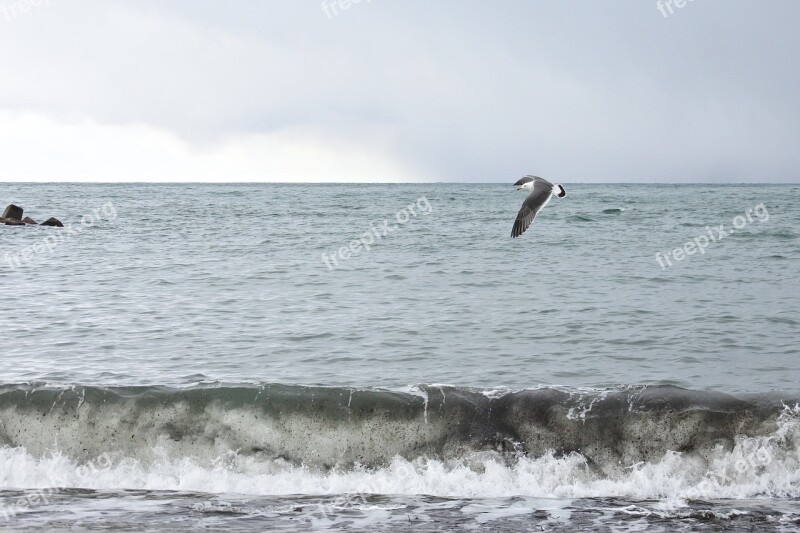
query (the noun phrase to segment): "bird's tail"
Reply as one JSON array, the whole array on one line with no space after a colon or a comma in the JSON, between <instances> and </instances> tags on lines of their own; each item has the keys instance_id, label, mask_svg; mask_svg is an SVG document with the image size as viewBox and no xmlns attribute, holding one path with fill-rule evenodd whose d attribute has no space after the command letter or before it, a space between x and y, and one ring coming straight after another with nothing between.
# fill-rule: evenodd
<instances>
[{"instance_id":1,"label":"bird's tail","mask_svg":"<svg viewBox=\"0 0 800 533\"><path fill-rule=\"evenodd\" d=\"M567 193L566 192L562 185L558 184L556 186L558 190L557 195L557 197L561 198L565 197Z\"/></svg>"}]
</instances>

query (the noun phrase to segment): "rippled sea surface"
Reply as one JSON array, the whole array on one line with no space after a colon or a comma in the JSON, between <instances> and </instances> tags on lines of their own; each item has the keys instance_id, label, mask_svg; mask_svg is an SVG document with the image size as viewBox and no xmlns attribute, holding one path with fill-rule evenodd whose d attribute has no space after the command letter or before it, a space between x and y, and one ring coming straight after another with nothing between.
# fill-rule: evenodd
<instances>
[{"instance_id":1,"label":"rippled sea surface","mask_svg":"<svg viewBox=\"0 0 800 533\"><path fill-rule=\"evenodd\" d=\"M0 527L301 528L495 528L501 530L664 527L714 528L720 519L732 527L794 528L800 519L797 443L785 436L796 427L779 408L783 400L800 397L800 186L600 185L566 184L567 198L553 198L521 239L510 239L511 226L525 196L509 185L451 184L375 185L154 185L0 184L0 209L13 201L39 222L55 215L67 228L0 226L0 292L2 355L0 369ZM545 464L517 429L490 444L469 441L470 453L501 453L492 460L436 448L338 465L335 454L310 466L277 444L240 449L229 443L268 441L277 429L242 440L227 433L246 430L224 417L175 430L197 405L179 395L185 390L216 390L215 400L202 404L206 414L223 405L230 389L264 390L271 385L308 387L309 410L320 387L351 393L319 427L338 427L328 446L347 454L354 449L340 415L351 410L352 391L384 391L401 404L391 416L434 424L428 401L446 406L446 391L478 391L489 399L528 390L565 391L564 413L591 413L593 401L578 410L577 395L654 388L769 399L777 410L764 413L764 426L747 435L758 449L783 438L767 464L736 448L743 421L714 420L726 452L740 454L764 486L734 478L735 489L693 498L683 488L656 490L665 481L651 473L646 491L633 479L586 462L580 483L574 479L567 438ZM153 405L175 405L164 417L176 417L166 429L142 418L155 407L119 399L119 411L102 411L99 391L113 391L112 398L159 397ZM51 472L60 471L59 492L4 519L9 503L53 484ZM136 427L134 447L123 446L97 427L110 420L109 427ZM55 399L41 409L35 395L70 390L75 404ZM79 470L108 452L102 475L82 476ZM172 444L204 430L205 440L177 449ZM413 474L391 473L400 458L413 464ZM437 437L425 432L425 443L451 441L454 428ZM472 483L495 484L493 490L458 492ZM726 414L715 396L702 409ZM522 455L509 464L505 441ZM763 482L764 471L780 463L782 470ZM496 458L502 466L494 478L489 473ZM519 468L533 468L538 473L522 477ZM375 481L396 474L397 484ZM686 453L666 445L659 453ZM65 429L71 416L83 424ZM675 430L655 424L649 431ZM570 492L543 488L573 486Z\"/></svg>"},{"instance_id":2,"label":"rippled sea surface","mask_svg":"<svg viewBox=\"0 0 800 533\"><path fill-rule=\"evenodd\" d=\"M111 201L117 219L101 221L13 271L0 263L0 304L9 314L3 325L4 353L0 366L5 382L36 380L88 384L184 384L206 380L394 387L435 382L486 387L552 384L598 387L617 384L662 383L727 391L767 391L797 388L800 306L800 188L794 186L682 186L572 185L565 200L553 199L521 239L508 238L524 194L502 185L4 185L0 186L0 203L17 202L39 221L53 215L80 228L81 217ZM707 233L706 225L733 229L731 220L763 202L770 219L761 222L755 217L740 231L663 270L655 257ZM395 213L424 196L431 212L420 214L330 271L323 259L387 219L396 225ZM55 231L51 228L8 228L0 233L3 254L16 253Z\"/></svg>"}]
</instances>

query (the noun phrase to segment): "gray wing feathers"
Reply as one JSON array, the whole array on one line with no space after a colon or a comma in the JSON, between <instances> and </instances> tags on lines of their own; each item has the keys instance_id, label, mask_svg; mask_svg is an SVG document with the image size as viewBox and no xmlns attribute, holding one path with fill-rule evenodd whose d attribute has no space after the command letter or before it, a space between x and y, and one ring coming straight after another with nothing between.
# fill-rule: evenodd
<instances>
[{"instance_id":1,"label":"gray wing feathers","mask_svg":"<svg viewBox=\"0 0 800 533\"><path fill-rule=\"evenodd\" d=\"M535 185L533 190L524 201L515 221L512 230L511 237L515 238L523 234L532 223L538 213L549 200L552 194L553 189L553 185L546 181L540 178Z\"/></svg>"},{"instance_id":2,"label":"gray wing feathers","mask_svg":"<svg viewBox=\"0 0 800 533\"><path fill-rule=\"evenodd\" d=\"M541 182L548 185L553 186L553 184L547 180L543 178L537 176L527 175L516 182L513 186L519 186L529 182L534 181L538 183Z\"/></svg>"}]
</instances>

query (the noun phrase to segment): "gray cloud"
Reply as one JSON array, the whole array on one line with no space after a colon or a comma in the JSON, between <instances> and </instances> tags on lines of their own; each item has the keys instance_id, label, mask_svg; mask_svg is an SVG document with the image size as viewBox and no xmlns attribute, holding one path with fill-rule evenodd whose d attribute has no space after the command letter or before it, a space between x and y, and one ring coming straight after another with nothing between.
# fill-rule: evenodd
<instances>
[{"instance_id":1,"label":"gray cloud","mask_svg":"<svg viewBox=\"0 0 800 533\"><path fill-rule=\"evenodd\" d=\"M304 131L335 145L344 138L357 145L379 139L391 156L416 173L409 180L508 181L531 171L565 181L797 181L800 164L800 104L798 100L800 45L794 35L800 19L800 4L790 0L769 2L694 0L665 18L653 2L505 2L363 0L329 19L319 1L306 2L122 1L94 0L75 2L51 1L8 21L0 13L0 45L6 51L0 59L0 110L35 111L65 122L81 117L112 126L147 125L175 133L201 150L241 135Z\"/></svg>"}]
</instances>

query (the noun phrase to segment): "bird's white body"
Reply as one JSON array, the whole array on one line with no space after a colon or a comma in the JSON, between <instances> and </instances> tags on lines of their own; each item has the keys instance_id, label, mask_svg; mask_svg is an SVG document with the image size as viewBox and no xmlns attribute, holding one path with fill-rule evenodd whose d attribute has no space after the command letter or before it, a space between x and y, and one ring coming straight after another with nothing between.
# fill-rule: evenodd
<instances>
[{"instance_id":1,"label":"bird's white body","mask_svg":"<svg viewBox=\"0 0 800 533\"><path fill-rule=\"evenodd\" d=\"M536 181L529 181L518 186L516 190L522 190L528 192L533 192L535 185ZM553 187L553 194L562 197L566 195L565 191L561 184L555 184Z\"/></svg>"}]
</instances>

